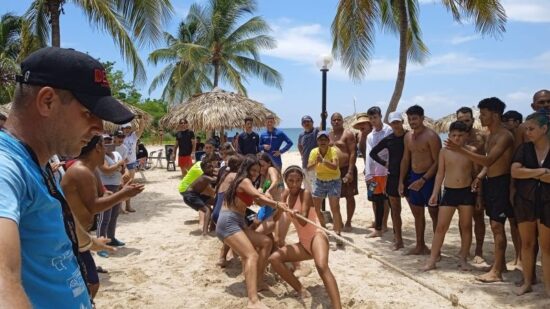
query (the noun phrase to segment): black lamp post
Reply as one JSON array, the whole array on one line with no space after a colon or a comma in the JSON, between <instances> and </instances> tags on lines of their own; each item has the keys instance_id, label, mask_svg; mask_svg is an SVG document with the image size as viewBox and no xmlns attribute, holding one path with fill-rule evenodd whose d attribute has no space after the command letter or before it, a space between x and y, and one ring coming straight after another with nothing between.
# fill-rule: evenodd
<instances>
[{"instance_id":1,"label":"black lamp post","mask_svg":"<svg viewBox=\"0 0 550 309\"><path fill-rule=\"evenodd\" d=\"M318 62L317 60L317 65L322 73L322 100L321 123L321 130L327 130L326 121L328 116L327 109L326 99L327 85L327 73L333 64L333 60L330 54L320 55Z\"/></svg>"}]
</instances>

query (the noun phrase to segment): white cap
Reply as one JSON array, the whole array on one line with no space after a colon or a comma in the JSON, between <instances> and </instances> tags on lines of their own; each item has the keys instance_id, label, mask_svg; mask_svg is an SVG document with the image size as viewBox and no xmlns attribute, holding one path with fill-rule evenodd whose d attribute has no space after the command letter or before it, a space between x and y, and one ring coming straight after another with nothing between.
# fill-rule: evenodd
<instances>
[{"instance_id":1,"label":"white cap","mask_svg":"<svg viewBox=\"0 0 550 309\"><path fill-rule=\"evenodd\" d=\"M121 124L121 128L129 128L127 127L131 128L132 126L132 124L130 123L126 123L122 125Z\"/></svg>"},{"instance_id":2,"label":"white cap","mask_svg":"<svg viewBox=\"0 0 550 309\"><path fill-rule=\"evenodd\" d=\"M388 122L391 123L395 121L398 121L403 122L403 120L400 112L395 111L395 112L390 113L388 118Z\"/></svg>"}]
</instances>

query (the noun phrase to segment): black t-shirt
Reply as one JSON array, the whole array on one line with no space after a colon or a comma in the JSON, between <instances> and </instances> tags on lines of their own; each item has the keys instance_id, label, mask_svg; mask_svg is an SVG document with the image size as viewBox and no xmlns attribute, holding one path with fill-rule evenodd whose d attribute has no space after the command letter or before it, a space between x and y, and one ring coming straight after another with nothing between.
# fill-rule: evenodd
<instances>
[{"instance_id":1,"label":"black t-shirt","mask_svg":"<svg viewBox=\"0 0 550 309\"><path fill-rule=\"evenodd\" d=\"M177 143L179 149L178 152L178 156L190 156L192 152L192 141L195 137L194 132L190 130L187 130L183 131L179 131L176 133L176 137Z\"/></svg>"},{"instance_id":2,"label":"black t-shirt","mask_svg":"<svg viewBox=\"0 0 550 309\"><path fill-rule=\"evenodd\" d=\"M522 199L535 203L550 203L550 184L546 183L534 178L530 178L528 179L515 179L516 195ZM547 155L541 167L537 161L536 151L532 142L528 142L520 145L515 152L512 162L515 163L521 163L523 167L531 169L542 168L550 168L550 151ZM537 186L539 189L540 195L537 197Z\"/></svg>"},{"instance_id":3,"label":"black t-shirt","mask_svg":"<svg viewBox=\"0 0 550 309\"><path fill-rule=\"evenodd\" d=\"M254 132L249 133L245 132L242 132L238 137L238 151L243 155L252 154L256 155L259 151L259 143L260 139L258 134Z\"/></svg>"},{"instance_id":4,"label":"black t-shirt","mask_svg":"<svg viewBox=\"0 0 550 309\"><path fill-rule=\"evenodd\" d=\"M391 134L382 139L375 147L373 147L369 155L373 160L384 166L388 163L377 155L384 149L388 149L389 158L388 171L390 175L395 176L399 176L400 172L400 165L404 152L404 138L405 134L399 137L395 136L393 132Z\"/></svg>"},{"instance_id":5,"label":"black t-shirt","mask_svg":"<svg viewBox=\"0 0 550 309\"><path fill-rule=\"evenodd\" d=\"M144 145L145 144L140 143L138 146L138 148L136 156L137 159L148 157L148 152Z\"/></svg>"}]
</instances>

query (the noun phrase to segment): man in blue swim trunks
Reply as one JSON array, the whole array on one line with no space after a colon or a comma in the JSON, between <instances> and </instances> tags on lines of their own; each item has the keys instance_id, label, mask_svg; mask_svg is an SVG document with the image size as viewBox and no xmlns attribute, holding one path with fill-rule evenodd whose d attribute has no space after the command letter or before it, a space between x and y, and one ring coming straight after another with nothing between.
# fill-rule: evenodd
<instances>
[{"instance_id":1,"label":"man in blue swim trunks","mask_svg":"<svg viewBox=\"0 0 550 309\"><path fill-rule=\"evenodd\" d=\"M404 139L404 153L400 168L399 186L398 189L400 195L404 197L404 182L408 187L408 201L415 220L416 242L416 247L412 249L406 254L413 255L423 255L430 254L430 249L426 246L424 237L425 225L425 207L427 207L433 224L434 232L437 225L438 207L428 205L429 200L434 186L434 179L437 172L439 154L441 147L441 141L437 133L424 125L424 111L422 107L415 105L408 108L406 112L411 131L406 133Z\"/></svg>"}]
</instances>

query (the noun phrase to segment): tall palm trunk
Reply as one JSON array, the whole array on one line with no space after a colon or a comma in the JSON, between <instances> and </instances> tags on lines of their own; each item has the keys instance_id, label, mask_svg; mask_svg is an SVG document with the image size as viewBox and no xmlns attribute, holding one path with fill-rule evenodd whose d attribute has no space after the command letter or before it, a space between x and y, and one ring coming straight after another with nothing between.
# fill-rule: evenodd
<instances>
[{"instance_id":1,"label":"tall palm trunk","mask_svg":"<svg viewBox=\"0 0 550 309\"><path fill-rule=\"evenodd\" d=\"M53 47L60 47L60 24L59 24L62 7L64 0L48 0L46 4L48 6L48 10L50 15L51 31L51 43Z\"/></svg>"},{"instance_id":2,"label":"tall palm trunk","mask_svg":"<svg viewBox=\"0 0 550 309\"><path fill-rule=\"evenodd\" d=\"M219 62L216 60L214 60L213 63L214 69L214 73L213 86L214 88L218 86L219 74Z\"/></svg>"},{"instance_id":3,"label":"tall palm trunk","mask_svg":"<svg viewBox=\"0 0 550 309\"><path fill-rule=\"evenodd\" d=\"M407 45L409 32L408 31L408 18L406 2L408 0L401 0L398 2L399 16L399 30L400 36L399 57L398 70L396 82L394 87L394 91L390 100L390 102L384 117L384 121L387 122L389 113L396 110L402 94L404 87L406 72L407 63L408 47Z\"/></svg>"}]
</instances>

